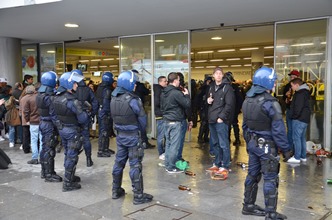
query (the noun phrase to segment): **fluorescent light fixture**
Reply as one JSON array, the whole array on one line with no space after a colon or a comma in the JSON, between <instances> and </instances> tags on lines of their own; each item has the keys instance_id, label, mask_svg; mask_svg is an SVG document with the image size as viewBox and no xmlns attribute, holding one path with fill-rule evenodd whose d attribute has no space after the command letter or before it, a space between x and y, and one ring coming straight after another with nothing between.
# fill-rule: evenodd
<instances>
[{"instance_id":1,"label":"fluorescent light fixture","mask_svg":"<svg viewBox=\"0 0 332 220\"><path fill-rule=\"evenodd\" d=\"M323 53L313 53L309 54L303 54L306 56L310 56L323 55Z\"/></svg>"},{"instance_id":2,"label":"fluorescent light fixture","mask_svg":"<svg viewBox=\"0 0 332 220\"><path fill-rule=\"evenodd\" d=\"M79 62L84 63L85 62L89 62L89 60L79 60Z\"/></svg>"},{"instance_id":3,"label":"fluorescent light fixture","mask_svg":"<svg viewBox=\"0 0 332 220\"><path fill-rule=\"evenodd\" d=\"M245 57L245 58L242 59L244 60L251 60L253 58L249 57Z\"/></svg>"},{"instance_id":4,"label":"fluorescent light fixture","mask_svg":"<svg viewBox=\"0 0 332 220\"><path fill-rule=\"evenodd\" d=\"M63 26L70 28L77 28L80 26L78 24L72 23L67 23Z\"/></svg>"},{"instance_id":5,"label":"fluorescent light fixture","mask_svg":"<svg viewBox=\"0 0 332 220\"><path fill-rule=\"evenodd\" d=\"M244 64L244 66L249 67L253 66L251 65L253 64Z\"/></svg>"},{"instance_id":6,"label":"fluorescent light fixture","mask_svg":"<svg viewBox=\"0 0 332 220\"><path fill-rule=\"evenodd\" d=\"M266 59L274 58L274 56L264 56L265 60Z\"/></svg>"},{"instance_id":7,"label":"fluorescent light fixture","mask_svg":"<svg viewBox=\"0 0 332 220\"><path fill-rule=\"evenodd\" d=\"M222 66L218 66L224 68L230 67L227 65L220 65Z\"/></svg>"},{"instance_id":8,"label":"fluorescent light fixture","mask_svg":"<svg viewBox=\"0 0 332 220\"><path fill-rule=\"evenodd\" d=\"M65 64L63 63L65 62L62 61L58 62L58 64Z\"/></svg>"},{"instance_id":9,"label":"fluorescent light fixture","mask_svg":"<svg viewBox=\"0 0 332 220\"><path fill-rule=\"evenodd\" d=\"M283 57L285 58L286 57L298 57L300 55L284 55Z\"/></svg>"},{"instance_id":10,"label":"fluorescent light fixture","mask_svg":"<svg viewBox=\"0 0 332 220\"><path fill-rule=\"evenodd\" d=\"M215 37L210 38L213 40L221 40L223 38L219 36L215 36Z\"/></svg>"},{"instance_id":11,"label":"fluorescent light fixture","mask_svg":"<svg viewBox=\"0 0 332 220\"><path fill-rule=\"evenodd\" d=\"M318 63L322 61L320 61L306 61L306 63Z\"/></svg>"},{"instance_id":12,"label":"fluorescent light fixture","mask_svg":"<svg viewBox=\"0 0 332 220\"><path fill-rule=\"evenodd\" d=\"M120 60L120 58L116 58L116 60Z\"/></svg>"},{"instance_id":13,"label":"fluorescent light fixture","mask_svg":"<svg viewBox=\"0 0 332 220\"><path fill-rule=\"evenodd\" d=\"M273 49L275 47L273 46L265 46L264 49Z\"/></svg>"},{"instance_id":14,"label":"fluorescent light fixture","mask_svg":"<svg viewBox=\"0 0 332 220\"><path fill-rule=\"evenodd\" d=\"M243 51L250 50L256 50L260 48L257 47L253 47L249 48L240 48L239 50Z\"/></svg>"},{"instance_id":15,"label":"fluorescent light fixture","mask_svg":"<svg viewBox=\"0 0 332 220\"><path fill-rule=\"evenodd\" d=\"M109 65L109 67L117 67L117 65Z\"/></svg>"},{"instance_id":16,"label":"fluorescent light fixture","mask_svg":"<svg viewBox=\"0 0 332 220\"><path fill-rule=\"evenodd\" d=\"M115 60L113 59L115 58L106 58L102 60L106 61Z\"/></svg>"},{"instance_id":17,"label":"fluorescent light fixture","mask_svg":"<svg viewBox=\"0 0 332 220\"><path fill-rule=\"evenodd\" d=\"M296 47L307 46L311 46L315 44L312 43L302 43L298 44L294 44L289 46Z\"/></svg>"},{"instance_id":18,"label":"fluorescent light fixture","mask_svg":"<svg viewBox=\"0 0 332 220\"><path fill-rule=\"evenodd\" d=\"M196 52L199 54L213 53L215 51L198 51L200 52Z\"/></svg>"},{"instance_id":19,"label":"fluorescent light fixture","mask_svg":"<svg viewBox=\"0 0 332 220\"><path fill-rule=\"evenodd\" d=\"M47 51L47 53L54 54L56 52L54 50L51 50Z\"/></svg>"},{"instance_id":20,"label":"fluorescent light fixture","mask_svg":"<svg viewBox=\"0 0 332 220\"><path fill-rule=\"evenodd\" d=\"M189 53L192 55L195 53L193 52Z\"/></svg>"},{"instance_id":21,"label":"fluorescent light fixture","mask_svg":"<svg viewBox=\"0 0 332 220\"><path fill-rule=\"evenodd\" d=\"M164 55L160 55L163 57L175 56L175 54L162 54Z\"/></svg>"},{"instance_id":22,"label":"fluorescent light fixture","mask_svg":"<svg viewBox=\"0 0 332 220\"><path fill-rule=\"evenodd\" d=\"M101 61L101 59L92 59L91 62L97 62Z\"/></svg>"},{"instance_id":23,"label":"fluorescent light fixture","mask_svg":"<svg viewBox=\"0 0 332 220\"><path fill-rule=\"evenodd\" d=\"M160 39L154 41L157 43L161 43L165 41L161 39Z\"/></svg>"},{"instance_id":24,"label":"fluorescent light fixture","mask_svg":"<svg viewBox=\"0 0 332 220\"><path fill-rule=\"evenodd\" d=\"M202 66L198 66L193 68L199 69L200 68L205 68Z\"/></svg>"},{"instance_id":25,"label":"fluorescent light fixture","mask_svg":"<svg viewBox=\"0 0 332 220\"><path fill-rule=\"evenodd\" d=\"M236 50L234 49L223 49L221 50L216 51L218 52L233 52Z\"/></svg>"},{"instance_id":26,"label":"fluorescent light fixture","mask_svg":"<svg viewBox=\"0 0 332 220\"><path fill-rule=\"evenodd\" d=\"M231 67L241 67L243 65L231 65Z\"/></svg>"},{"instance_id":27,"label":"fluorescent light fixture","mask_svg":"<svg viewBox=\"0 0 332 220\"><path fill-rule=\"evenodd\" d=\"M270 65L270 63L264 63L264 65Z\"/></svg>"},{"instance_id":28,"label":"fluorescent light fixture","mask_svg":"<svg viewBox=\"0 0 332 220\"><path fill-rule=\"evenodd\" d=\"M276 63L276 65L284 65L286 63Z\"/></svg>"},{"instance_id":29,"label":"fluorescent light fixture","mask_svg":"<svg viewBox=\"0 0 332 220\"><path fill-rule=\"evenodd\" d=\"M289 64L301 64L301 62L289 62Z\"/></svg>"},{"instance_id":30,"label":"fluorescent light fixture","mask_svg":"<svg viewBox=\"0 0 332 220\"><path fill-rule=\"evenodd\" d=\"M99 67L97 66L90 66L91 69L97 69Z\"/></svg>"},{"instance_id":31,"label":"fluorescent light fixture","mask_svg":"<svg viewBox=\"0 0 332 220\"><path fill-rule=\"evenodd\" d=\"M25 50L29 52L34 52L35 50L36 49L29 48Z\"/></svg>"},{"instance_id":32,"label":"fluorescent light fixture","mask_svg":"<svg viewBox=\"0 0 332 220\"><path fill-rule=\"evenodd\" d=\"M198 63L208 62L206 61L208 60L196 60L193 62Z\"/></svg>"},{"instance_id":33,"label":"fluorescent light fixture","mask_svg":"<svg viewBox=\"0 0 332 220\"><path fill-rule=\"evenodd\" d=\"M98 67L102 68L106 68L108 66L103 65Z\"/></svg>"},{"instance_id":34,"label":"fluorescent light fixture","mask_svg":"<svg viewBox=\"0 0 332 220\"><path fill-rule=\"evenodd\" d=\"M230 58L226 59L226 61L231 61L242 60L239 58Z\"/></svg>"},{"instance_id":35,"label":"fluorescent light fixture","mask_svg":"<svg viewBox=\"0 0 332 220\"><path fill-rule=\"evenodd\" d=\"M284 45L280 45L276 46L276 48L282 48L286 46Z\"/></svg>"},{"instance_id":36,"label":"fluorescent light fixture","mask_svg":"<svg viewBox=\"0 0 332 220\"><path fill-rule=\"evenodd\" d=\"M112 72L118 72L118 70L112 70Z\"/></svg>"},{"instance_id":37,"label":"fluorescent light fixture","mask_svg":"<svg viewBox=\"0 0 332 220\"><path fill-rule=\"evenodd\" d=\"M206 68L216 68L216 66L206 66Z\"/></svg>"},{"instance_id":38,"label":"fluorescent light fixture","mask_svg":"<svg viewBox=\"0 0 332 220\"><path fill-rule=\"evenodd\" d=\"M211 59L210 62L218 62L223 61L223 59Z\"/></svg>"},{"instance_id":39,"label":"fluorescent light fixture","mask_svg":"<svg viewBox=\"0 0 332 220\"><path fill-rule=\"evenodd\" d=\"M115 48L119 48L119 45L114 45L116 46L112 46Z\"/></svg>"},{"instance_id":40,"label":"fluorescent light fixture","mask_svg":"<svg viewBox=\"0 0 332 220\"><path fill-rule=\"evenodd\" d=\"M319 44L326 45L326 42L322 42Z\"/></svg>"}]
</instances>

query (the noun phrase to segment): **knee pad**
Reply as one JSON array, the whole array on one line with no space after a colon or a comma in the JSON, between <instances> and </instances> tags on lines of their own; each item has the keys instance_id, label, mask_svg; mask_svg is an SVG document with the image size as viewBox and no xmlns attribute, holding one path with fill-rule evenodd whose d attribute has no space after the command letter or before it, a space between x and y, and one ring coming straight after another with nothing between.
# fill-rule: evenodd
<instances>
[{"instance_id":1,"label":"knee pad","mask_svg":"<svg viewBox=\"0 0 332 220\"><path fill-rule=\"evenodd\" d=\"M278 160L276 159L269 159L261 161L261 171L263 174L272 173L279 173L280 168L280 164Z\"/></svg>"},{"instance_id":2,"label":"knee pad","mask_svg":"<svg viewBox=\"0 0 332 220\"><path fill-rule=\"evenodd\" d=\"M129 159L136 159L136 158L140 161L142 161L144 156L144 148L141 146L137 146L135 147L129 148Z\"/></svg>"}]
</instances>

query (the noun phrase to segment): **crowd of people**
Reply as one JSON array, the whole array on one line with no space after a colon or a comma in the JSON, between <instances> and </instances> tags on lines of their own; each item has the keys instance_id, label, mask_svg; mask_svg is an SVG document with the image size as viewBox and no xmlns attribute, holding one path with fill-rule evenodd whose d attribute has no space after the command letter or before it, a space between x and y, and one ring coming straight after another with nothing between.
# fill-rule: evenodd
<instances>
[{"instance_id":1,"label":"crowd of people","mask_svg":"<svg viewBox=\"0 0 332 220\"><path fill-rule=\"evenodd\" d=\"M287 136L280 105L273 95L276 83L276 74L272 68L262 67L255 72L253 80L242 86L236 83L233 74L218 67L213 70L212 77L207 77L197 90L195 81L191 82L191 92L187 87L182 72L172 72L165 76L160 76L154 87L154 110L157 127L157 150L166 172L172 174L184 172L183 163L189 163L182 156L186 132L197 126L199 119L198 143L210 143L210 155L214 158L213 163L207 170L217 175L229 175L231 163L230 148L232 127L234 131L234 140L233 145L237 147L241 145L240 129L237 116L243 112L243 134L249 156L249 168L246 180L242 213L246 215L266 216L266 219L283 219L287 217L276 212L278 192L279 152L283 153L285 162L298 163L306 161L306 129L310 119L309 88L305 82L299 78L300 73L294 70L290 73L291 80L284 90L284 99L286 104ZM40 83L33 84L33 76L26 75L22 83L16 83L14 91L5 78L0 78L0 106L2 135L0 141L4 140L5 130L8 130L9 147L14 147L15 143L20 144L24 153L32 153L32 158L27 164L41 164L41 178L48 182L63 182L63 192L81 189L81 178L75 174L80 151L84 148L87 168L93 166L90 136L91 127L96 129L96 121L98 117L98 157L109 157L116 153L113 174L112 199L118 199L125 195L125 190L122 186L123 170L128 160L130 167L129 173L134 191L133 204L140 204L152 201L153 196L143 192L143 170L142 161L145 149L155 147L148 140L146 132L147 119L144 107L144 98L149 92L138 79L136 70L123 71L115 82L112 72L105 72L97 89L93 83L84 83L83 73L79 70L63 73L58 81L55 71L46 72L42 74ZM64 149L65 157L64 162L65 172L63 178L55 172L54 162L59 142ZM264 180L265 209L255 204L259 182L262 176ZM117 149L110 149L109 137L116 137Z\"/></svg>"}]
</instances>

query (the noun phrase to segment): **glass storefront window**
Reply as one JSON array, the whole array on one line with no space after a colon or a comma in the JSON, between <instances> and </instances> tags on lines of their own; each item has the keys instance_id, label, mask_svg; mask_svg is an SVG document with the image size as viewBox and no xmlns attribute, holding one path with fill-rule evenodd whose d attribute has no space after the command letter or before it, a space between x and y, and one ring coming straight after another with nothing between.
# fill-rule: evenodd
<instances>
[{"instance_id":1,"label":"glass storefront window","mask_svg":"<svg viewBox=\"0 0 332 220\"><path fill-rule=\"evenodd\" d=\"M37 45L35 44L31 45L22 45L22 73L23 77L26 75L32 75L35 83L38 79L38 72L37 68L38 64L37 55Z\"/></svg>"},{"instance_id":2,"label":"glass storefront window","mask_svg":"<svg viewBox=\"0 0 332 220\"><path fill-rule=\"evenodd\" d=\"M40 72L43 73L49 71L53 71L60 75L66 71L71 71L73 67L71 66L65 66L64 63L63 47L63 43L57 43L53 44L41 44L40 47Z\"/></svg>"},{"instance_id":3,"label":"glass storefront window","mask_svg":"<svg viewBox=\"0 0 332 220\"><path fill-rule=\"evenodd\" d=\"M325 103L324 88L326 83L326 76L327 72L326 68L327 60L326 48L327 38L327 19L317 19L319 20L314 20L283 23L276 23L275 59L275 68L279 76L278 90L278 95L282 95L283 87L288 83L289 79L288 74L293 70L299 70L301 79L306 82L310 88L311 97L310 101L312 114L310 123L307 130L307 140L311 140L317 143L324 144L324 101Z\"/></svg>"}]
</instances>

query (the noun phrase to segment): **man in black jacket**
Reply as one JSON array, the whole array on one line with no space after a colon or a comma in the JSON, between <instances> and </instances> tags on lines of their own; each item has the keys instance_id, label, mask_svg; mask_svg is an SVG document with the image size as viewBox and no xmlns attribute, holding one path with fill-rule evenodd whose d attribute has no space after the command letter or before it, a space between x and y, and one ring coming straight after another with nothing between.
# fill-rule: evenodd
<instances>
[{"instance_id":1,"label":"man in black jacket","mask_svg":"<svg viewBox=\"0 0 332 220\"><path fill-rule=\"evenodd\" d=\"M287 161L287 162L291 163L295 163L306 162L306 130L308 125L310 121L310 115L311 113L309 99L310 101L310 94L308 85L299 78L296 78L290 81L292 90L295 91L291 104L290 109L290 117L292 121L292 135L294 147L294 156Z\"/></svg>"},{"instance_id":2,"label":"man in black jacket","mask_svg":"<svg viewBox=\"0 0 332 220\"><path fill-rule=\"evenodd\" d=\"M209 104L208 113L210 133L211 142L215 153L215 160L213 166L207 170L221 172L228 171L230 164L230 146L228 134L230 124L233 120L233 116L235 109L235 98L234 91L231 85L232 81L229 74L224 74L222 68L218 67L214 70L213 76L215 81L211 83L209 92L209 96L206 102Z\"/></svg>"},{"instance_id":3,"label":"man in black jacket","mask_svg":"<svg viewBox=\"0 0 332 220\"><path fill-rule=\"evenodd\" d=\"M157 147L159 155L159 159L164 160L165 160L165 156L164 153L165 151L163 142L164 138L164 124L162 118L162 113L160 105L160 98L162 91L167 85L167 80L165 76L160 76L158 79L158 84L154 84L153 88L154 90L154 108L156 121L157 127Z\"/></svg>"},{"instance_id":4,"label":"man in black jacket","mask_svg":"<svg viewBox=\"0 0 332 220\"><path fill-rule=\"evenodd\" d=\"M165 125L165 135L166 139L165 154L165 165L167 173L180 173L184 171L177 169L175 164L177 160L178 153L181 143L181 139L182 121L186 119L186 115L185 113L186 109L191 107L191 101L188 90L184 87L182 92L179 90L180 78L178 74L172 71L168 76L168 81L169 85L162 91L161 100L161 109L163 113L163 118Z\"/></svg>"}]
</instances>

